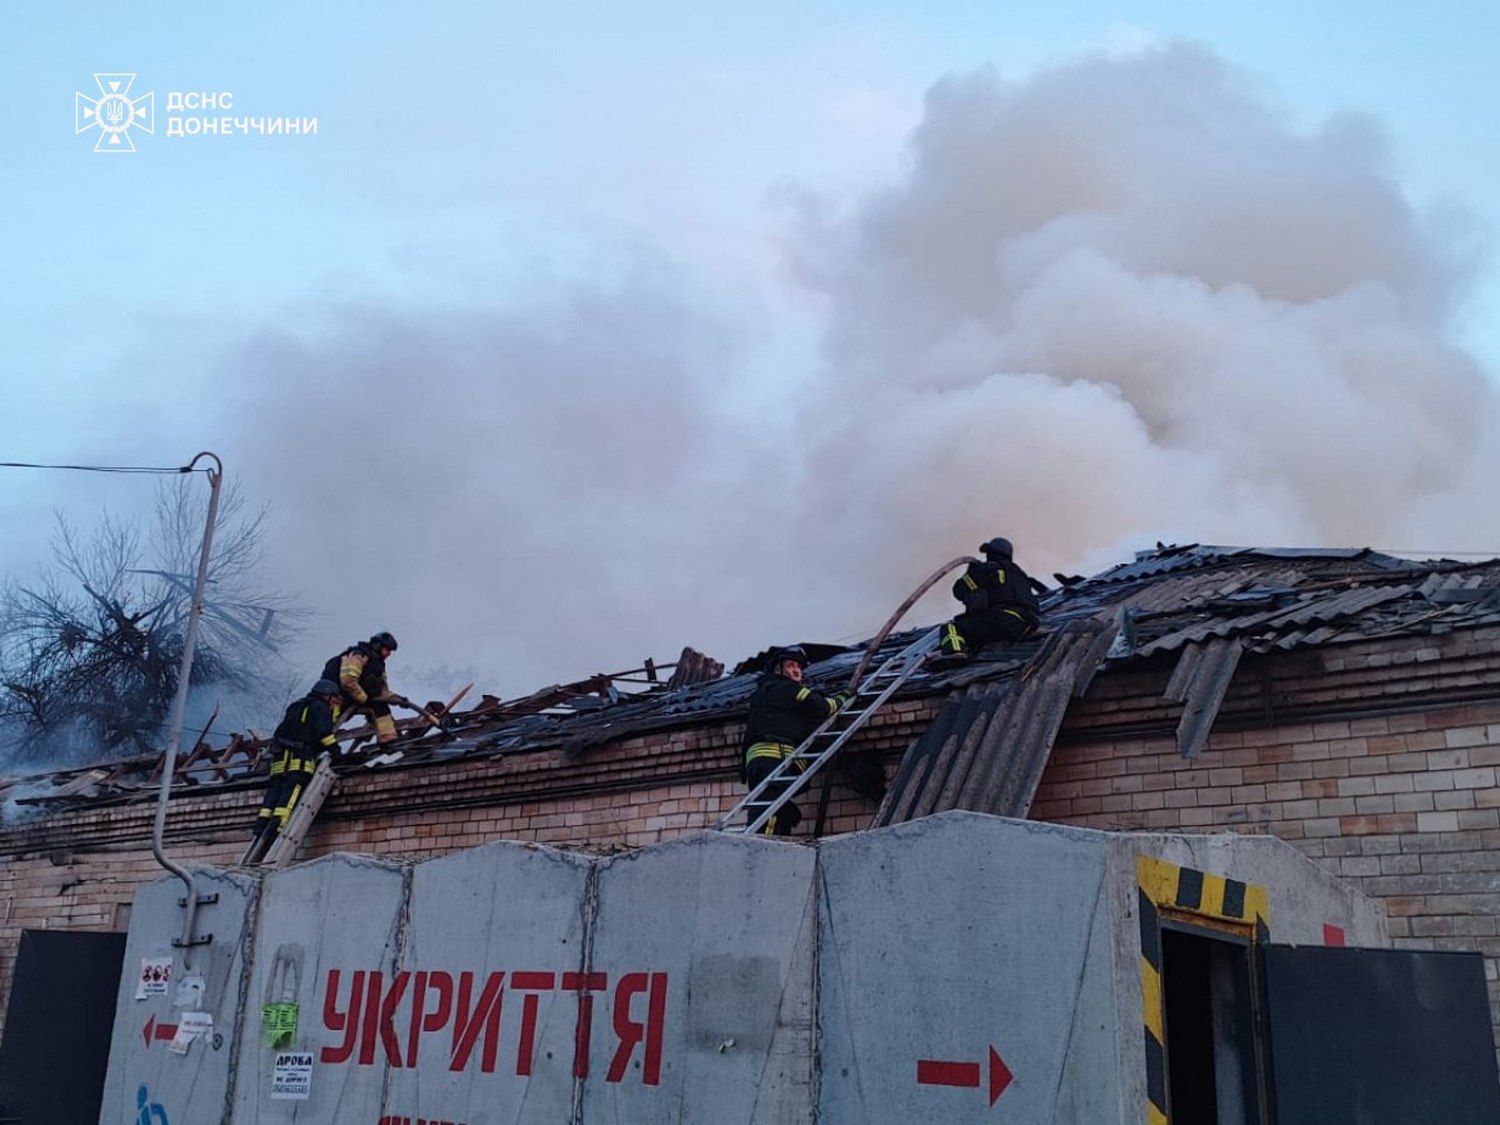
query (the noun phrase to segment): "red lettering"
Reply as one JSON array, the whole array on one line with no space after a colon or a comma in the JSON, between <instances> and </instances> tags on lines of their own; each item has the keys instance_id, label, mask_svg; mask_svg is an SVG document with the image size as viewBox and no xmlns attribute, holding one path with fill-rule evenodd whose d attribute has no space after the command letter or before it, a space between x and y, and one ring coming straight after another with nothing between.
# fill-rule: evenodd
<instances>
[{"instance_id":1,"label":"red lettering","mask_svg":"<svg viewBox=\"0 0 1500 1125\"><path fill-rule=\"evenodd\" d=\"M458 1072L465 1068L481 1030L485 1032L485 1044L482 1059L482 1072L493 1073L496 1067L499 1039L504 973L498 972L489 974L482 992L471 1013L470 1004L475 974L467 971L460 974L459 994L449 1069Z\"/></svg>"},{"instance_id":2,"label":"red lettering","mask_svg":"<svg viewBox=\"0 0 1500 1125\"><path fill-rule=\"evenodd\" d=\"M547 972L487 973L481 983L477 972L411 971L384 971L328 969L322 1012L324 1027L338 1043L320 1048L320 1062L375 1065L377 1060L394 1068L417 1068L424 1036L452 1027L448 1070L455 1072L466 1070L483 1038L480 1066L484 1074L497 1071L505 988L521 992L516 1068L518 1077L531 1077L537 1058L541 993L560 990L575 993L577 1006L572 1073L577 1080L590 1077L596 993L609 993L611 974L600 972ZM617 1042L608 1064L606 1082L619 1083L633 1066L645 1085L660 1085L665 1035L668 974L636 971L617 978L610 1015ZM385 1114L380 1125L454 1125L443 1120ZM644 1011L635 997L644 993Z\"/></svg>"},{"instance_id":3,"label":"red lettering","mask_svg":"<svg viewBox=\"0 0 1500 1125\"><path fill-rule=\"evenodd\" d=\"M608 978L606 973L586 973L564 972L562 976L562 990L577 992L578 1014L575 1043L574 1076L580 1078L588 1078L593 998L590 992L607 990Z\"/></svg>"},{"instance_id":4,"label":"red lettering","mask_svg":"<svg viewBox=\"0 0 1500 1125\"><path fill-rule=\"evenodd\" d=\"M320 1060L325 1063L344 1063L351 1055L357 1040L364 971L355 971L352 976L348 1012L338 1012L337 1007L341 970L334 969L329 971L323 1011L324 1026L331 1031L345 1031L344 1041L337 1047L323 1047L320 1053Z\"/></svg>"},{"instance_id":5,"label":"red lettering","mask_svg":"<svg viewBox=\"0 0 1500 1125\"><path fill-rule=\"evenodd\" d=\"M373 971L368 974L368 984L358 1061L360 1065L373 1065L374 1057L380 1011L380 1003L383 987L383 972Z\"/></svg>"},{"instance_id":6,"label":"red lettering","mask_svg":"<svg viewBox=\"0 0 1500 1125\"><path fill-rule=\"evenodd\" d=\"M395 974L380 1011L380 1040L388 1060L393 1067L399 1068L403 1065L400 1047L394 1024L395 1011L403 997L412 974L406 970Z\"/></svg>"},{"instance_id":7,"label":"red lettering","mask_svg":"<svg viewBox=\"0 0 1500 1125\"><path fill-rule=\"evenodd\" d=\"M451 974L439 971L417 973L414 987L406 1067L415 1067L417 1063L420 1033L440 1031L446 1025L452 1008L453 984ZM433 1013L425 1013L426 993L430 990L439 993L438 1006Z\"/></svg>"},{"instance_id":8,"label":"red lettering","mask_svg":"<svg viewBox=\"0 0 1500 1125\"><path fill-rule=\"evenodd\" d=\"M666 1005L667 973L628 973L621 977L614 994L613 1023L619 1043L606 1077L607 1082L618 1082L622 1080L636 1045L645 1040L642 1081L648 1085L659 1085ZM638 993L649 989L647 1019L643 1024L632 1019L630 1013L631 1000Z\"/></svg>"},{"instance_id":9,"label":"red lettering","mask_svg":"<svg viewBox=\"0 0 1500 1125\"><path fill-rule=\"evenodd\" d=\"M522 1023L516 1070L517 1076L529 1076L532 1072L532 1067L535 1051L534 1044L539 998L535 993L541 991L552 991L555 987L556 974L549 972L516 972L511 975L512 988L530 992L523 997Z\"/></svg>"}]
</instances>

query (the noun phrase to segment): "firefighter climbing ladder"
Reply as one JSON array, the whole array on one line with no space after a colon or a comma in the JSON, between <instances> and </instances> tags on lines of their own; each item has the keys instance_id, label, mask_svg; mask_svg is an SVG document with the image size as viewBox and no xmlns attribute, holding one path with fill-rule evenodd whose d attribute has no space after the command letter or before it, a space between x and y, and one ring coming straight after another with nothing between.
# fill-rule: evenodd
<instances>
[{"instance_id":1,"label":"firefighter climbing ladder","mask_svg":"<svg viewBox=\"0 0 1500 1125\"><path fill-rule=\"evenodd\" d=\"M938 646L941 630L932 629L886 660L861 680L847 704L822 724L718 822L715 830L751 834L758 832L825 767L852 736L905 682L929 657ZM762 810L747 824L735 823L751 805ZM786 788L762 807L761 802L765 793L782 785Z\"/></svg>"},{"instance_id":2,"label":"firefighter climbing ladder","mask_svg":"<svg viewBox=\"0 0 1500 1125\"><path fill-rule=\"evenodd\" d=\"M264 837L256 837L240 860L242 865L261 864L277 868L284 868L293 858L336 781L329 754L325 753L320 755L315 771L280 832L267 847Z\"/></svg>"}]
</instances>

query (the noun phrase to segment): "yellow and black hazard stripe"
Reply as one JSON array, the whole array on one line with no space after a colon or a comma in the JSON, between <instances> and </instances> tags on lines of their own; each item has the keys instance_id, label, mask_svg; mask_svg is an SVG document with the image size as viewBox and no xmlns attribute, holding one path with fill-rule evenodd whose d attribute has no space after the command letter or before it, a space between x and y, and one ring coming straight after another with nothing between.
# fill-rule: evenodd
<instances>
[{"instance_id":1,"label":"yellow and black hazard stripe","mask_svg":"<svg viewBox=\"0 0 1500 1125\"><path fill-rule=\"evenodd\" d=\"M1165 1021L1162 988L1161 913L1189 916L1246 933L1255 942L1269 938L1270 915L1269 896L1264 886L1179 866L1153 856L1137 856L1138 896L1147 1105L1146 1118L1148 1125L1168 1125Z\"/></svg>"}]
</instances>

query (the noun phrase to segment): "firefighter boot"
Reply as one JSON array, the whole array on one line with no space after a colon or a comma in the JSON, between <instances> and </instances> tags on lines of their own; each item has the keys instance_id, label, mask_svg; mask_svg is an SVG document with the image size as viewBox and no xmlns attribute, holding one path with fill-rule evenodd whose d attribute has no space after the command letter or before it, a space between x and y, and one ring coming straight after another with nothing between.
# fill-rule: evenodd
<instances>
[{"instance_id":1,"label":"firefighter boot","mask_svg":"<svg viewBox=\"0 0 1500 1125\"><path fill-rule=\"evenodd\" d=\"M961 660L966 659L971 655L969 647L952 622L943 626L941 639L938 648L938 657L948 660Z\"/></svg>"}]
</instances>

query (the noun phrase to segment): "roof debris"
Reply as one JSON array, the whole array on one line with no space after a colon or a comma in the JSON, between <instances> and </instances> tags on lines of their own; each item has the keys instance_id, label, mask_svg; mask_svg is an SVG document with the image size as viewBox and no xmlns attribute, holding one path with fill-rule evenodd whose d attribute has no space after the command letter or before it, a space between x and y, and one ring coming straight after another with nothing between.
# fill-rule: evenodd
<instances>
[{"instance_id":1,"label":"roof debris","mask_svg":"<svg viewBox=\"0 0 1500 1125\"><path fill-rule=\"evenodd\" d=\"M1500 562L1408 561L1366 549L1269 549L1192 545L1160 547L1084 580L1074 579L1042 598L1042 628L1030 640L982 652L966 666L915 673L900 694L906 698L952 695L951 702L911 748L876 822L905 820L941 806L1024 815L1070 700L1081 696L1100 670L1177 652L1167 698L1183 706L1178 749L1189 757L1201 751L1241 655L1500 624ZM435 730L423 719L405 720L399 760L358 754L338 764L340 771L387 768L560 749L573 753L633 736L739 718L754 687L757 658L743 660L728 677L720 663L686 647L675 663L593 676L507 701L486 694L471 710L454 712ZM49 806L142 799L159 785L159 754L29 778L19 803ZM233 735L220 749L201 742L179 758L175 786L196 788L256 780L268 765L269 741L253 732ZM805 644L815 657L807 682L831 689L845 686L863 656L862 648ZM909 644L917 630L890 634L877 657ZM345 734L356 748L374 733L361 727ZM53 788L34 793L38 781Z\"/></svg>"}]
</instances>

